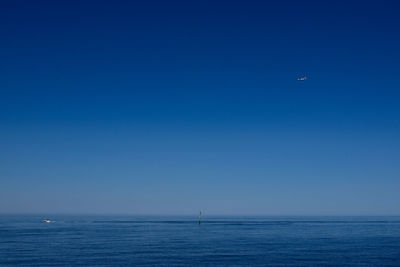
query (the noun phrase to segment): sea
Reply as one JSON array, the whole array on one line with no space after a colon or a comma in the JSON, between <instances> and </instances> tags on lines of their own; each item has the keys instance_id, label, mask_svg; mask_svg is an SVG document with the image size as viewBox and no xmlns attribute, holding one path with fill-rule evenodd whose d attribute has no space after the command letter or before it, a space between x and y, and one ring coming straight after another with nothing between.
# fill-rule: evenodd
<instances>
[{"instance_id":1,"label":"sea","mask_svg":"<svg viewBox=\"0 0 400 267\"><path fill-rule=\"evenodd\" d=\"M289 217L275 216L265 217L203 216L200 226L197 216L63 216L16 215L12 216L0 216L0 266L400 266L400 217L319 217L305 216ZM43 222L44 219L51 219L50 223Z\"/></svg>"}]
</instances>

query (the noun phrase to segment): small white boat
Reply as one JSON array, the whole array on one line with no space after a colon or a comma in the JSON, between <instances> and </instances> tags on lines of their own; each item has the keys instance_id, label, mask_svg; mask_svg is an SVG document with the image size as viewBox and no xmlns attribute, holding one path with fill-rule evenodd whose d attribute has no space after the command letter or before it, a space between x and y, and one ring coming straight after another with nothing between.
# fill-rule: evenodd
<instances>
[{"instance_id":1,"label":"small white boat","mask_svg":"<svg viewBox=\"0 0 400 267\"><path fill-rule=\"evenodd\" d=\"M46 223L51 223L51 220L50 219L46 219L42 221Z\"/></svg>"}]
</instances>

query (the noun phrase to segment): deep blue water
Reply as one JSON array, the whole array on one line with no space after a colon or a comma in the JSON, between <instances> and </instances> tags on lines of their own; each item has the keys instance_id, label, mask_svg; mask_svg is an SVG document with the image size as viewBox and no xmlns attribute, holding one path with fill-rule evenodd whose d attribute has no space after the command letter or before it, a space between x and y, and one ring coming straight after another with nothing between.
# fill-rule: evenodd
<instances>
[{"instance_id":1,"label":"deep blue water","mask_svg":"<svg viewBox=\"0 0 400 267\"><path fill-rule=\"evenodd\" d=\"M200 227L197 223L195 217L144 217L122 216L54 216L49 218L56 221L52 223L43 223L44 216L0 216L0 266L184 266L400 266L400 217L205 217Z\"/></svg>"}]
</instances>

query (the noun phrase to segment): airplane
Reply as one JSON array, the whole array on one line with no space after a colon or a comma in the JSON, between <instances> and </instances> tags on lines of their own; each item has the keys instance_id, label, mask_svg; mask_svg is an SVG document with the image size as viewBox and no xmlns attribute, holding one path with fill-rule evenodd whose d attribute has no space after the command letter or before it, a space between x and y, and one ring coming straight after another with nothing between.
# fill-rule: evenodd
<instances>
[{"instance_id":1,"label":"airplane","mask_svg":"<svg viewBox=\"0 0 400 267\"><path fill-rule=\"evenodd\" d=\"M304 81L307 80L307 77L305 76L303 77L301 77L296 80L300 81Z\"/></svg>"}]
</instances>

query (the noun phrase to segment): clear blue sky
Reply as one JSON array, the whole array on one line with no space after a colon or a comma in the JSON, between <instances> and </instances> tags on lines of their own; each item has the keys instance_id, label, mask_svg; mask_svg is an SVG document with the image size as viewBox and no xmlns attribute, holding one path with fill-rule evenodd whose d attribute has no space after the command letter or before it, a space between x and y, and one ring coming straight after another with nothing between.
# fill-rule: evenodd
<instances>
[{"instance_id":1,"label":"clear blue sky","mask_svg":"<svg viewBox=\"0 0 400 267\"><path fill-rule=\"evenodd\" d=\"M0 5L0 213L118 213L141 214L196 214L201 208L206 214L315 215L400 215L400 32L399 3L395 1L153 1L18 1L4 0ZM295 80L307 74L306 83Z\"/></svg>"}]
</instances>

